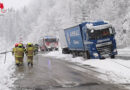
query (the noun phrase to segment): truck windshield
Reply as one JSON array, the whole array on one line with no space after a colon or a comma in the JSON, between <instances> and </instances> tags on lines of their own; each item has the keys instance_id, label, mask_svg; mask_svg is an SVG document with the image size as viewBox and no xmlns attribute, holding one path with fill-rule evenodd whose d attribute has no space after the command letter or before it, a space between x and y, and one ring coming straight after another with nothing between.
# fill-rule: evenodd
<instances>
[{"instance_id":1,"label":"truck windshield","mask_svg":"<svg viewBox=\"0 0 130 90\"><path fill-rule=\"evenodd\" d=\"M45 39L46 42L57 42L57 40L55 39Z\"/></svg>"},{"instance_id":2,"label":"truck windshield","mask_svg":"<svg viewBox=\"0 0 130 90\"><path fill-rule=\"evenodd\" d=\"M95 30L88 30L88 35L90 40L93 40L105 38L110 36L114 33L113 32L112 28L105 28L107 29Z\"/></svg>"}]
</instances>

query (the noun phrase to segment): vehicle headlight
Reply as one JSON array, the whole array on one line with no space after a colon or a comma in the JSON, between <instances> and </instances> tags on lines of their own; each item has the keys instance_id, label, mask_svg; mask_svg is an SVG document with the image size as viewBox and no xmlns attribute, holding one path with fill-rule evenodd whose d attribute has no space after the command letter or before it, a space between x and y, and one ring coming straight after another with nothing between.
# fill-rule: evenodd
<instances>
[{"instance_id":1,"label":"vehicle headlight","mask_svg":"<svg viewBox=\"0 0 130 90\"><path fill-rule=\"evenodd\" d=\"M47 46L47 48L51 48L51 46Z\"/></svg>"},{"instance_id":2,"label":"vehicle headlight","mask_svg":"<svg viewBox=\"0 0 130 90\"><path fill-rule=\"evenodd\" d=\"M98 57L98 53L94 53L92 54L96 57Z\"/></svg>"},{"instance_id":3,"label":"vehicle headlight","mask_svg":"<svg viewBox=\"0 0 130 90\"><path fill-rule=\"evenodd\" d=\"M117 52L117 49L114 49L113 52Z\"/></svg>"}]
</instances>

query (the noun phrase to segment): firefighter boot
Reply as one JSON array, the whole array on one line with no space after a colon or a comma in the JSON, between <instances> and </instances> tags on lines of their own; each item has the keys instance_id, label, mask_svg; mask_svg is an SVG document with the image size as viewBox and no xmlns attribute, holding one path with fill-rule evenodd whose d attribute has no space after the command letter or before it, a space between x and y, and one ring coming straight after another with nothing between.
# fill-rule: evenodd
<instances>
[{"instance_id":1,"label":"firefighter boot","mask_svg":"<svg viewBox=\"0 0 130 90\"><path fill-rule=\"evenodd\" d=\"M21 65L18 63L15 65L19 67Z\"/></svg>"},{"instance_id":2,"label":"firefighter boot","mask_svg":"<svg viewBox=\"0 0 130 90\"><path fill-rule=\"evenodd\" d=\"M20 64L19 60L16 60L16 65L19 66Z\"/></svg>"},{"instance_id":3,"label":"firefighter boot","mask_svg":"<svg viewBox=\"0 0 130 90\"><path fill-rule=\"evenodd\" d=\"M33 62L32 59L30 63L33 68Z\"/></svg>"},{"instance_id":4,"label":"firefighter boot","mask_svg":"<svg viewBox=\"0 0 130 90\"><path fill-rule=\"evenodd\" d=\"M28 59L28 67L30 64L30 59Z\"/></svg>"},{"instance_id":5,"label":"firefighter boot","mask_svg":"<svg viewBox=\"0 0 130 90\"><path fill-rule=\"evenodd\" d=\"M33 63L31 63L31 67L33 67Z\"/></svg>"},{"instance_id":6,"label":"firefighter boot","mask_svg":"<svg viewBox=\"0 0 130 90\"><path fill-rule=\"evenodd\" d=\"M28 62L28 67L30 64L30 62Z\"/></svg>"}]
</instances>

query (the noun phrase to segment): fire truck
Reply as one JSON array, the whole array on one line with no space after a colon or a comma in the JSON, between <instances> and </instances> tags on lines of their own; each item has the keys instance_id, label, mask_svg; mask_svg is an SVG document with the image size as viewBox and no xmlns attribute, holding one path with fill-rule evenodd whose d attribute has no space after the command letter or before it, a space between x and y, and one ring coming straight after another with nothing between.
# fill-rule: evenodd
<instances>
[{"instance_id":1,"label":"fire truck","mask_svg":"<svg viewBox=\"0 0 130 90\"><path fill-rule=\"evenodd\" d=\"M40 50L43 51L47 51L58 50L58 38L53 36L45 36L39 40Z\"/></svg>"}]
</instances>

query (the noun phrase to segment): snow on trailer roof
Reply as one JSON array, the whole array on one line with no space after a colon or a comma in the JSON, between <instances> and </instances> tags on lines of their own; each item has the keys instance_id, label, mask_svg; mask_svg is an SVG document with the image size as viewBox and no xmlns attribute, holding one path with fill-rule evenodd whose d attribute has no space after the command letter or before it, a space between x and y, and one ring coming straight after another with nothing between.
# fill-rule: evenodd
<instances>
[{"instance_id":1,"label":"snow on trailer roof","mask_svg":"<svg viewBox=\"0 0 130 90\"><path fill-rule=\"evenodd\" d=\"M110 24L106 24L95 26L88 24L86 24L86 25L88 29L92 29L96 30L103 29L110 27L112 27L112 25Z\"/></svg>"},{"instance_id":2,"label":"snow on trailer roof","mask_svg":"<svg viewBox=\"0 0 130 90\"><path fill-rule=\"evenodd\" d=\"M112 25L106 22L102 21L99 21L95 22L88 22L90 23L86 22L86 25L88 29L92 29L96 30L103 29L110 27L112 27Z\"/></svg>"},{"instance_id":3,"label":"snow on trailer roof","mask_svg":"<svg viewBox=\"0 0 130 90\"><path fill-rule=\"evenodd\" d=\"M45 39L52 38L56 38L58 37L50 36L44 36Z\"/></svg>"},{"instance_id":4,"label":"snow on trailer roof","mask_svg":"<svg viewBox=\"0 0 130 90\"><path fill-rule=\"evenodd\" d=\"M92 29L96 30L103 29L110 27L112 27L112 26L108 21L104 21L100 20L101 21L96 21L84 22L80 24L74 25L64 29L65 30L70 29L68 28L73 28L78 26L82 26L81 27L85 25L86 25L88 29Z\"/></svg>"}]
</instances>

